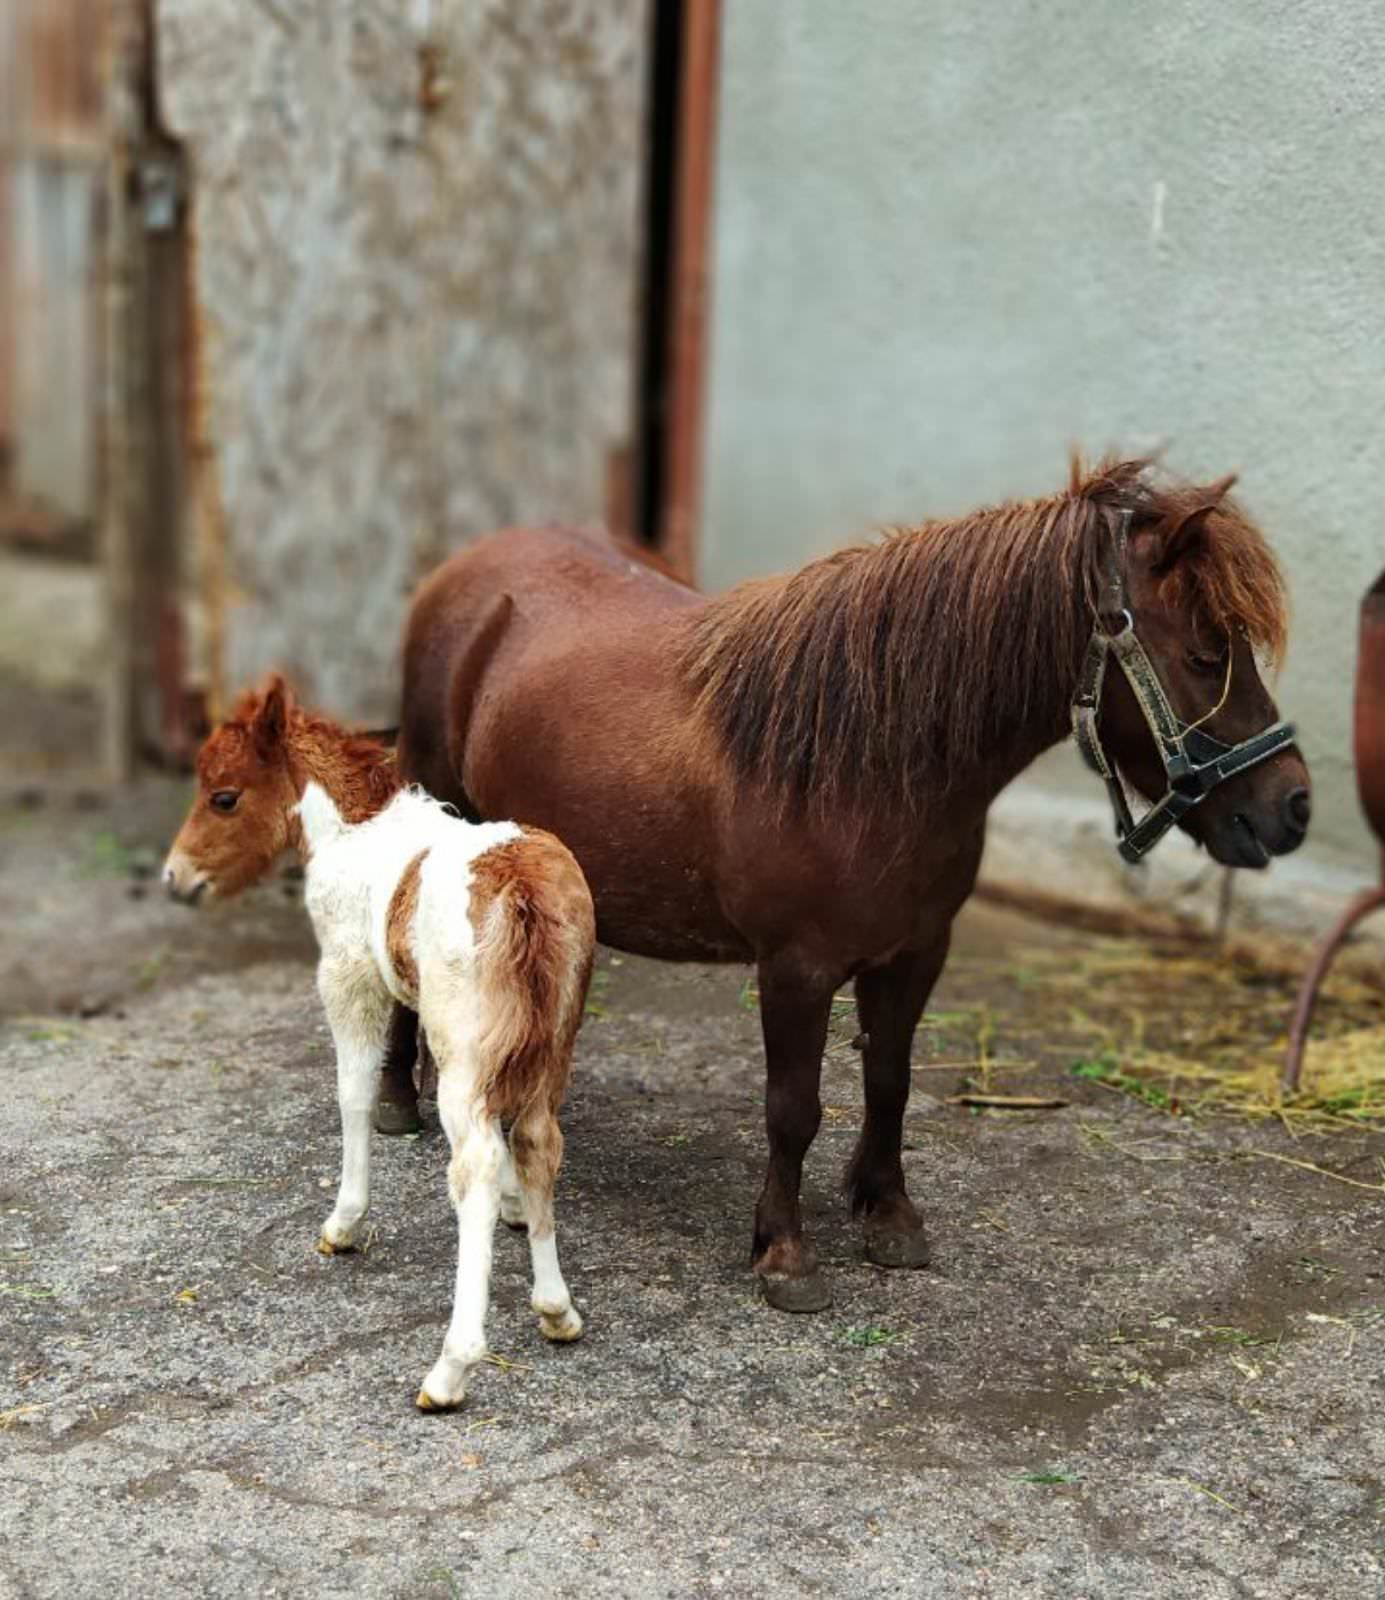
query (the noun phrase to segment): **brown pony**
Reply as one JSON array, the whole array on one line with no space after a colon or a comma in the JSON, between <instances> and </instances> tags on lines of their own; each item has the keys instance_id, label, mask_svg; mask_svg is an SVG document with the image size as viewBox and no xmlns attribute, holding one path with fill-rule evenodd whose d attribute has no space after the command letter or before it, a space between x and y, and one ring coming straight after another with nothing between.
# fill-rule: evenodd
<instances>
[{"instance_id":1,"label":"brown pony","mask_svg":"<svg viewBox=\"0 0 1385 1600\"><path fill-rule=\"evenodd\" d=\"M799 1192L803 1159L820 1123L819 1071L834 991L853 978L864 1044L865 1122L845 1180L872 1262L917 1267L928 1259L921 1219L906 1190L900 1155L912 1035L947 955L951 924L975 883L989 804L1040 752L1063 738L1113 552L1124 547L1123 601L1178 717L1233 745L1276 719L1255 659L1280 655L1287 626L1282 578L1262 535L1225 489L1163 482L1144 459L1084 468L1076 461L1064 492L902 531L711 599L656 573L606 538L560 529L511 531L471 545L436 571L417 594L407 626L399 760L405 776L478 817L514 816L557 833L575 854L593 890L600 939L620 949L666 959L756 963L767 1064L768 1171L755 1213L752 1262L772 1306L803 1311L825 1308L831 1296L800 1222ZM1179 823L1220 862L1257 868L1302 842L1309 817L1308 771L1292 747L1223 783ZM1101 737L1126 780L1152 797L1166 776L1132 690L1115 671L1100 692ZM412 1114L413 1024L398 1013L384 1096L405 1119Z\"/></svg>"}]
</instances>

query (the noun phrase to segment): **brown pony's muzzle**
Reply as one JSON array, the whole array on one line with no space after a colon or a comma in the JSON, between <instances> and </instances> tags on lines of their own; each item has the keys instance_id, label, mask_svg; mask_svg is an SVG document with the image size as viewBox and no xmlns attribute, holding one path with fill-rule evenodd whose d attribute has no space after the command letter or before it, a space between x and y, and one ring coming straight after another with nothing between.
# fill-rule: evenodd
<instances>
[{"instance_id":1,"label":"brown pony's muzzle","mask_svg":"<svg viewBox=\"0 0 1385 1600\"><path fill-rule=\"evenodd\" d=\"M1185 819L1190 833L1201 840L1213 858L1224 865L1256 869L1267 867L1273 858L1294 852L1305 840L1311 816L1311 789L1307 766L1295 746L1262 765L1231 780L1213 793Z\"/></svg>"}]
</instances>

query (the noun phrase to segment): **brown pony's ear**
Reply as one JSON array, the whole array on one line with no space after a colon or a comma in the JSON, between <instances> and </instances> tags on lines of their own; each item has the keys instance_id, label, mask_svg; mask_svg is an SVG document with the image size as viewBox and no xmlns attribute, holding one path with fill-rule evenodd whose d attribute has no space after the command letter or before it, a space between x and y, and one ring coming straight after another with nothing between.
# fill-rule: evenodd
<instances>
[{"instance_id":1,"label":"brown pony's ear","mask_svg":"<svg viewBox=\"0 0 1385 1600\"><path fill-rule=\"evenodd\" d=\"M265 760L274 757L283 747L292 702L291 693L282 675L275 673L268 677L261 691L252 727L254 742L258 752Z\"/></svg>"},{"instance_id":2,"label":"brown pony's ear","mask_svg":"<svg viewBox=\"0 0 1385 1600\"><path fill-rule=\"evenodd\" d=\"M1231 473L1199 492L1199 499L1194 506L1158 530L1159 552L1153 564L1155 575L1165 574L1190 554L1205 537L1207 520L1237 480L1237 474Z\"/></svg>"}]
</instances>

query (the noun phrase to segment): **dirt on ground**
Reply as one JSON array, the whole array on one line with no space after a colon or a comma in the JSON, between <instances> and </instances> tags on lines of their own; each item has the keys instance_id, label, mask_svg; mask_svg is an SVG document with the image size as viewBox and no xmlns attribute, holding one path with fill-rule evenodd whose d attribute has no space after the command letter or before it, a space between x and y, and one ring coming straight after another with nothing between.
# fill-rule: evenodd
<instances>
[{"instance_id":1,"label":"dirt on ground","mask_svg":"<svg viewBox=\"0 0 1385 1600\"><path fill-rule=\"evenodd\" d=\"M1159 943L1126 946L985 905L969 906L917 1048L905 1166L935 1243L930 1270L892 1273L867 1265L838 1184L859 1124L860 1086L849 1006L842 1004L824 1070L825 1119L806 1174L805 1212L836 1295L829 1312L795 1319L766 1309L747 1270L750 1219L765 1153L756 996L743 970L663 966L603 952L567 1113L559 1245L588 1332L574 1347L548 1347L530 1314L523 1238L498 1238L489 1335L495 1356L458 1414L419 1416L412 1397L441 1344L456 1251L440 1132L375 1143L369 1248L329 1260L314 1249L338 1170L335 1083L298 882L280 878L235 905L195 912L165 902L151 877L186 795L171 782L114 795L30 796L0 812L0 1450L0 1596L532 1596L897 1595L932 1597L1350 1597L1385 1594L1385 1140L1343 1103L1321 1129L1210 1110L1199 1079L1150 1094L1120 1082L1127 1052L1176 1061L1195 1019L1213 1019L1225 1054L1263 1052L1282 1031L1291 985L1248 972L1230 989L1215 952ZM1369 1000L1329 994L1323 1028L1369 1023ZM964 1104L980 1093L1064 1102L1046 1110Z\"/></svg>"},{"instance_id":2,"label":"dirt on ground","mask_svg":"<svg viewBox=\"0 0 1385 1600\"><path fill-rule=\"evenodd\" d=\"M0 701L5 713L0 720L0 783L47 783L60 774L74 779L98 771L101 765L102 685L108 668L102 569L91 561L56 554L60 541L38 541L48 549L16 548L4 498L0 491Z\"/></svg>"}]
</instances>

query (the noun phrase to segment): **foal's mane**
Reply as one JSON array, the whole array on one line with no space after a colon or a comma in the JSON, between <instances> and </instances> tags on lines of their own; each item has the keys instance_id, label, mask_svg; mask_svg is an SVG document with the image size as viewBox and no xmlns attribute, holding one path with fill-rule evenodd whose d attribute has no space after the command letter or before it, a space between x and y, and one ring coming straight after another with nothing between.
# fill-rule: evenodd
<instances>
[{"instance_id":1,"label":"foal's mane","mask_svg":"<svg viewBox=\"0 0 1385 1600\"><path fill-rule=\"evenodd\" d=\"M292 768L305 779L318 780L334 800L346 823L357 823L377 814L404 785L392 751L376 737L354 732L331 719L305 709L289 699L282 745ZM246 758L256 747L256 724L268 695L264 688L242 693L227 719L198 759L204 778L210 765L227 769Z\"/></svg>"},{"instance_id":2,"label":"foal's mane","mask_svg":"<svg viewBox=\"0 0 1385 1600\"><path fill-rule=\"evenodd\" d=\"M831 554L790 575L747 582L712 601L696 615L680 660L739 777L764 784L787 802L903 803L910 810L993 750L997 734L1023 726L1061 736L1118 518L1128 509L1132 528L1175 529L1193 513L1207 510L1206 535L1162 580L1169 602L1189 605L1217 631L1242 633L1273 659L1282 653L1286 628L1285 588L1277 565L1259 530L1222 491L1155 477L1152 458L1106 459L1090 470L1074 455L1067 489L1050 497L983 508L951 521L933 521Z\"/></svg>"}]
</instances>

